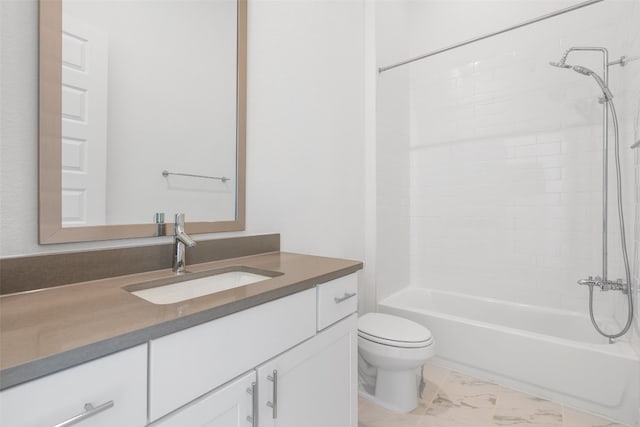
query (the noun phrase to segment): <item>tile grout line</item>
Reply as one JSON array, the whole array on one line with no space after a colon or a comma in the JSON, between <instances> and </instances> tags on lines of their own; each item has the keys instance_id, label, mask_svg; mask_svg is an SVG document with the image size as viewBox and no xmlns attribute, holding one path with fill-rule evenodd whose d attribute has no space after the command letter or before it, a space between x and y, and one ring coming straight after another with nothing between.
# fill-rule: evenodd
<instances>
[{"instance_id":1,"label":"tile grout line","mask_svg":"<svg viewBox=\"0 0 640 427\"><path fill-rule=\"evenodd\" d=\"M442 390L442 387L447 380L448 380L450 376L452 371L448 369L442 380L437 383L436 384L436 388L435 392L425 407L425 410L423 415L427 415L426 414L431 407L435 398L439 395L440 390Z\"/></svg>"},{"instance_id":2,"label":"tile grout line","mask_svg":"<svg viewBox=\"0 0 640 427\"><path fill-rule=\"evenodd\" d=\"M495 417L497 409L498 402L500 398L500 395L503 393L502 386L499 387L501 387L496 394L496 401L495 401L492 409L492 413L490 421L490 427L495 427Z\"/></svg>"}]
</instances>

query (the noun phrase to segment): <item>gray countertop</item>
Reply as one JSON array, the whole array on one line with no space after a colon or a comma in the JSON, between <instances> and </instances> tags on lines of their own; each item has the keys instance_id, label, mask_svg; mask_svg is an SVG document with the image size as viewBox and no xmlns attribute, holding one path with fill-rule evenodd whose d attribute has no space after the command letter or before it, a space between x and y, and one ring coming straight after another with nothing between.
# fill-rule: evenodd
<instances>
[{"instance_id":1,"label":"gray countertop","mask_svg":"<svg viewBox=\"0 0 640 427\"><path fill-rule=\"evenodd\" d=\"M172 277L174 273L169 270L161 270L67 285L34 291L0 296L0 389L5 389L154 339L159 337L307 289L319 284L360 270L363 264L358 261L279 252L263 254L192 265L187 268L194 273L237 266L280 272L282 275L256 283L172 304L156 305L139 298L123 288L133 284Z\"/></svg>"}]
</instances>

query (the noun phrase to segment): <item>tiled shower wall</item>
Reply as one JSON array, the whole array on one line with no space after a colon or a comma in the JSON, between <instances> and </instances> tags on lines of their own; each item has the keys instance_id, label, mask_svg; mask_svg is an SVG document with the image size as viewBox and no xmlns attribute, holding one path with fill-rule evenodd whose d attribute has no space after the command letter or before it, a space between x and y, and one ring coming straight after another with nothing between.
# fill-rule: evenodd
<instances>
[{"instance_id":1,"label":"tiled shower wall","mask_svg":"<svg viewBox=\"0 0 640 427\"><path fill-rule=\"evenodd\" d=\"M564 50L572 46L606 46L613 58L640 55L636 39L639 2L628 0L615 0L595 5L416 63L411 68L410 223L411 285L448 290L582 312L587 308L587 290L575 284L577 279L601 273L601 132L602 108L598 101L600 91L593 80L572 71L548 66L549 61L558 61ZM456 2L437 1L411 3L413 54L418 54L567 6L568 2ZM622 161L628 241L634 242L634 169L633 154L629 148L634 124L621 113ZM609 278L623 277L615 203L615 181L610 173ZM640 60L624 68L612 66L609 82L620 110L638 93L626 85L626 73L640 74ZM597 314L609 316L621 295L610 293L597 296ZM568 62L599 70L598 54L574 53Z\"/></svg>"},{"instance_id":2,"label":"tiled shower wall","mask_svg":"<svg viewBox=\"0 0 640 427\"><path fill-rule=\"evenodd\" d=\"M632 335L632 343L637 353L640 355L640 269L640 148L636 148L634 153L635 173L635 190L634 194L635 208L635 215L627 215L632 222L635 217L635 224L634 237L630 243L630 256L632 256L632 269L634 289L635 305L635 316L634 329ZM640 141L640 71L628 67L628 85L631 94L623 120L633 125L632 142ZM635 37L632 37L632 41L631 45L634 52L640 51L640 31L636 31ZM637 5L633 19L636 22L640 22L640 5Z\"/></svg>"}]
</instances>

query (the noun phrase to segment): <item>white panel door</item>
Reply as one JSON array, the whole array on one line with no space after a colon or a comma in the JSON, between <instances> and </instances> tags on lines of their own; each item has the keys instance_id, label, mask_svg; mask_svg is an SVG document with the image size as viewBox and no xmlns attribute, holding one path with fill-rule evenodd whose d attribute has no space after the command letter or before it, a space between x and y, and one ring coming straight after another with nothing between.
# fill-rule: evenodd
<instances>
[{"instance_id":1,"label":"white panel door","mask_svg":"<svg viewBox=\"0 0 640 427\"><path fill-rule=\"evenodd\" d=\"M256 385L256 371L251 372L221 387L190 403L184 407L151 425L156 427L251 427L253 423L253 401L257 392L253 390Z\"/></svg>"},{"instance_id":2,"label":"white panel door","mask_svg":"<svg viewBox=\"0 0 640 427\"><path fill-rule=\"evenodd\" d=\"M108 35L64 14L63 19L62 52L62 226L100 225L105 223L106 201L107 124Z\"/></svg>"},{"instance_id":3,"label":"white panel door","mask_svg":"<svg viewBox=\"0 0 640 427\"><path fill-rule=\"evenodd\" d=\"M258 368L259 427L357 427L357 315L353 314L305 342Z\"/></svg>"}]
</instances>

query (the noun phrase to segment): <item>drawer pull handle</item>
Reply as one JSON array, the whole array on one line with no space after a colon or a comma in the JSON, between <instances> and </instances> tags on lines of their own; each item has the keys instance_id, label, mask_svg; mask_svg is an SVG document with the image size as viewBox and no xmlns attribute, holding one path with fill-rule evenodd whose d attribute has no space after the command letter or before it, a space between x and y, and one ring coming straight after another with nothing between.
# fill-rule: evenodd
<instances>
[{"instance_id":1,"label":"drawer pull handle","mask_svg":"<svg viewBox=\"0 0 640 427\"><path fill-rule=\"evenodd\" d=\"M55 425L54 427L64 427L71 426L98 414L99 413L111 408L114 406L114 401L110 399L110 401L95 407L90 403L86 403L84 406L85 412L81 413L61 423Z\"/></svg>"},{"instance_id":2,"label":"drawer pull handle","mask_svg":"<svg viewBox=\"0 0 640 427\"><path fill-rule=\"evenodd\" d=\"M252 415L247 417L247 421L251 423L252 427L257 427L258 423L258 410L257 387L257 382L252 382L251 388L247 388L247 393L252 394Z\"/></svg>"},{"instance_id":3,"label":"drawer pull handle","mask_svg":"<svg viewBox=\"0 0 640 427\"><path fill-rule=\"evenodd\" d=\"M274 368L273 375L266 376L268 380L273 382L273 402L269 401L265 404L272 409L272 418L275 419L277 418L277 413L278 395L277 397L278 389L278 372Z\"/></svg>"},{"instance_id":4,"label":"drawer pull handle","mask_svg":"<svg viewBox=\"0 0 640 427\"><path fill-rule=\"evenodd\" d=\"M336 304L342 303L343 302L357 295L357 293L344 293L344 296L342 297L334 297L334 300Z\"/></svg>"}]
</instances>

